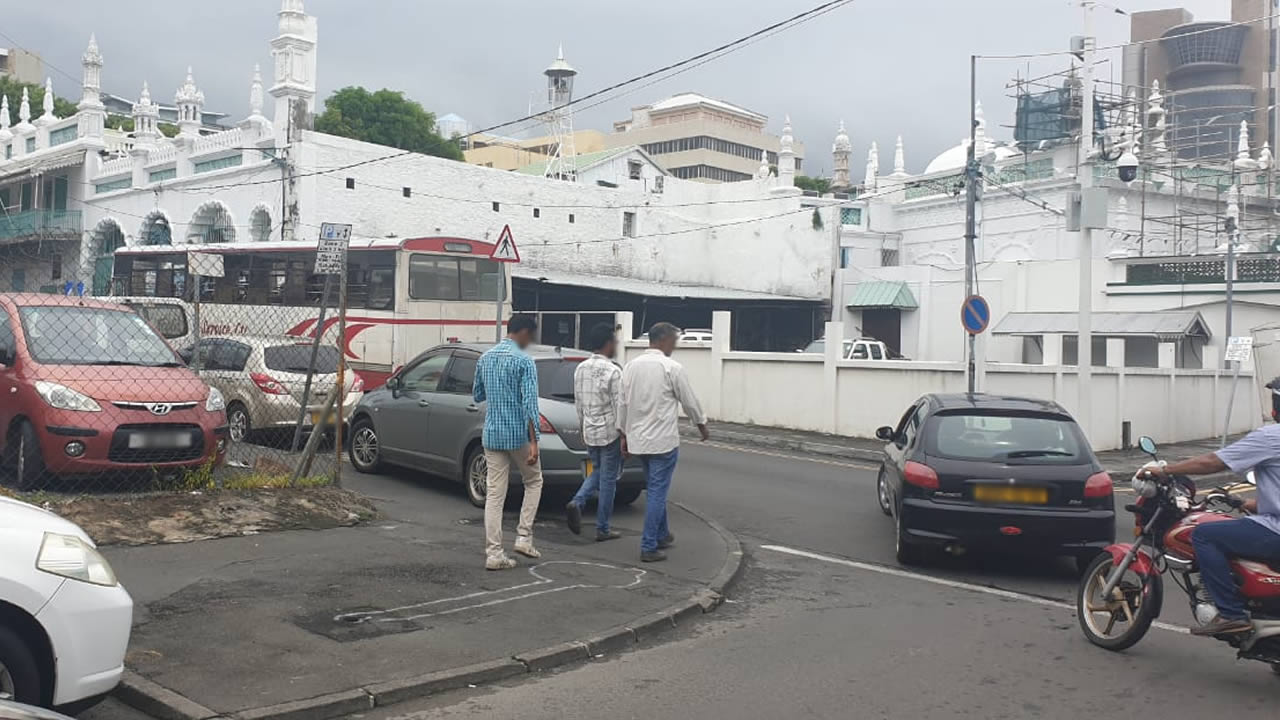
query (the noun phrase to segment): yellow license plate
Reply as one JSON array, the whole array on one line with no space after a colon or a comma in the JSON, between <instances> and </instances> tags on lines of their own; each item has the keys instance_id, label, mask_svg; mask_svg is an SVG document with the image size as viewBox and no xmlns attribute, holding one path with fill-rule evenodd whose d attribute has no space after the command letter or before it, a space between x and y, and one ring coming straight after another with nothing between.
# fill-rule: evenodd
<instances>
[{"instance_id":1,"label":"yellow license plate","mask_svg":"<svg viewBox=\"0 0 1280 720\"><path fill-rule=\"evenodd\" d=\"M1047 504L1049 495L1048 489L1041 487L1024 487L1001 485L979 485L974 488L973 496L977 502L1037 505Z\"/></svg>"},{"instance_id":2,"label":"yellow license plate","mask_svg":"<svg viewBox=\"0 0 1280 720\"><path fill-rule=\"evenodd\" d=\"M311 425L315 426L321 425L323 412L311 412Z\"/></svg>"},{"instance_id":3,"label":"yellow license plate","mask_svg":"<svg viewBox=\"0 0 1280 720\"><path fill-rule=\"evenodd\" d=\"M588 460L584 462L584 477L589 477L594 471L594 466L592 461Z\"/></svg>"}]
</instances>

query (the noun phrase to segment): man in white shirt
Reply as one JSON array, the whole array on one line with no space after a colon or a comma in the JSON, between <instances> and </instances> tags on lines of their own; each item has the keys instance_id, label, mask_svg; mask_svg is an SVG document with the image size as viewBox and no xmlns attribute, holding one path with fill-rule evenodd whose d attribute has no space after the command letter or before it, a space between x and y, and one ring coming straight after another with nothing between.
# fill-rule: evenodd
<instances>
[{"instance_id":1,"label":"man in white shirt","mask_svg":"<svg viewBox=\"0 0 1280 720\"><path fill-rule=\"evenodd\" d=\"M667 559L663 550L675 542L667 523L667 496L678 458L679 437L678 426L680 407L698 428L703 442L709 438L706 418L693 391L684 368L670 357L677 345L680 329L664 321L653 326L649 332L650 348L626 365L622 378L622 397L619 409L618 426L623 434L623 452L638 456L642 461L646 478L646 511L641 546L641 561L654 562Z\"/></svg>"},{"instance_id":2,"label":"man in white shirt","mask_svg":"<svg viewBox=\"0 0 1280 720\"><path fill-rule=\"evenodd\" d=\"M593 354L576 368L574 376L574 397L580 426L592 466L592 471L566 507L567 524L572 533L581 534L582 509L593 494L599 493L596 515L596 541L617 540L621 535L610 528L617 483L622 471L623 458L617 418L621 392L622 371L613 360L616 353L616 339L614 325L602 323L590 329L587 339Z\"/></svg>"}]
</instances>

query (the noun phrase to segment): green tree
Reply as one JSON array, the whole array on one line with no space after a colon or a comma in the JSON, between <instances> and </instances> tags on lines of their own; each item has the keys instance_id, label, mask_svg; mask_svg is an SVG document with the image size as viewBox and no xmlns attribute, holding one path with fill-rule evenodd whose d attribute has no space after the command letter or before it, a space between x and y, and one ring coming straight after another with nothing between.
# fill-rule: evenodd
<instances>
[{"instance_id":1,"label":"green tree","mask_svg":"<svg viewBox=\"0 0 1280 720\"><path fill-rule=\"evenodd\" d=\"M800 175L794 177L794 185L806 191L814 191L820 194L825 194L831 191L831 183L830 179L824 178L818 178Z\"/></svg>"},{"instance_id":2,"label":"green tree","mask_svg":"<svg viewBox=\"0 0 1280 720\"><path fill-rule=\"evenodd\" d=\"M324 112L316 118L314 126L317 131L417 152L462 161L463 155L458 143L444 138L437 132L435 115L427 111L417 102L405 97L402 92L383 89L372 93L362 87L346 87L335 92L326 100Z\"/></svg>"},{"instance_id":3,"label":"green tree","mask_svg":"<svg viewBox=\"0 0 1280 720\"><path fill-rule=\"evenodd\" d=\"M17 123L23 88L28 89L32 120L43 114L44 87L42 85L18 82L9 76L0 76L0 95L7 96L9 101L12 123ZM59 118L65 118L74 115L77 111L75 104L55 95L54 102L54 115Z\"/></svg>"}]
</instances>

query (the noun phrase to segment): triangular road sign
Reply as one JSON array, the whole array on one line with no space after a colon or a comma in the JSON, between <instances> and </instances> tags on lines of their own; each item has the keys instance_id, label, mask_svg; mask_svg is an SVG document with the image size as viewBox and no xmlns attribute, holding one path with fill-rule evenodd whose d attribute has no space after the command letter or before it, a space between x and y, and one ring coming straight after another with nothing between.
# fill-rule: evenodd
<instances>
[{"instance_id":1,"label":"triangular road sign","mask_svg":"<svg viewBox=\"0 0 1280 720\"><path fill-rule=\"evenodd\" d=\"M490 255L490 259L498 262L515 263L520 263L520 256L509 225L505 225Z\"/></svg>"}]
</instances>

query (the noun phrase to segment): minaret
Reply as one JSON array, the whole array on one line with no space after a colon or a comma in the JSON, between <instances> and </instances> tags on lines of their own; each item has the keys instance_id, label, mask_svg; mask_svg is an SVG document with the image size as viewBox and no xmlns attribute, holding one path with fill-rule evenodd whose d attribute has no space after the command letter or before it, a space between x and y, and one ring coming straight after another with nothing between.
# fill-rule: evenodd
<instances>
[{"instance_id":1,"label":"minaret","mask_svg":"<svg viewBox=\"0 0 1280 720\"><path fill-rule=\"evenodd\" d=\"M846 190L851 186L850 171L850 159L852 151L851 143L845 128L845 123L841 119L838 131L833 144L833 174L831 186L833 190Z\"/></svg>"},{"instance_id":2,"label":"minaret","mask_svg":"<svg viewBox=\"0 0 1280 720\"><path fill-rule=\"evenodd\" d=\"M549 109L547 116L550 136L554 139L554 145L544 172L545 177L569 180L576 179L577 160L573 123L573 109L567 105L572 102L575 77L578 73L564 58L563 46L561 45L556 59L544 72L547 82L547 98Z\"/></svg>"},{"instance_id":3,"label":"minaret","mask_svg":"<svg viewBox=\"0 0 1280 720\"><path fill-rule=\"evenodd\" d=\"M294 126L299 123L309 127L310 117L314 112L315 96L317 28L316 19L306 14L301 0L283 0L278 15L278 35L271 41L272 53L275 66L274 83L269 92L275 98L274 121L275 129L289 137Z\"/></svg>"},{"instance_id":4,"label":"minaret","mask_svg":"<svg viewBox=\"0 0 1280 720\"><path fill-rule=\"evenodd\" d=\"M0 145L9 143L13 138L13 133L10 129L11 119L8 97L9 96L5 95L0 98ZM0 147L0 161L6 159L3 154L4 150Z\"/></svg>"},{"instance_id":5,"label":"minaret","mask_svg":"<svg viewBox=\"0 0 1280 720\"><path fill-rule=\"evenodd\" d=\"M796 170L795 165L794 140L789 114L784 117L784 125L780 141L780 148L778 154L778 175L779 179L778 186L782 188L789 188L794 186L795 174Z\"/></svg>"},{"instance_id":6,"label":"minaret","mask_svg":"<svg viewBox=\"0 0 1280 720\"><path fill-rule=\"evenodd\" d=\"M756 178L759 179L766 179L770 177L771 173L768 161L768 154L766 150L761 150L761 163L757 171Z\"/></svg>"},{"instance_id":7,"label":"minaret","mask_svg":"<svg viewBox=\"0 0 1280 720\"><path fill-rule=\"evenodd\" d=\"M194 81L192 69L189 65L185 82L178 90L175 95L175 102L178 113L178 125L181 136L194 138L199 136L199 131L202 124L202 111L205 98L203 92L198 89Z\"/></svg>"},{"instance_id":8,"label":"minaret","mask_svg":"<svg viewBox=\"0 0 1280 720\"><path fill-rule=\"evenodd\" d=\"M22 135L31 132L34 128L30 121L31 119L31 113L29 95L28 89L24 87L19 109L19 121L14 127L15 134Z\"/></svg>"},{"instance_id":9,"label":"minaret","mask_svg":"<svg viewBox=\"0 0 1280 720\"><path fill-rule=\"evenodd\" d=\"M106 117L105 107L101 101L101 72L103 65L103 59L96 42L96 37L91 34L87 48L82 57L82 97L77 106L78 136L100 138L104 133Z\"/></svg>"},{"instance_id":10,"label":"minaret","mask_svg":"<svg viewBox=\"0 0 1280 720\"><path fill-rule=\"evenodd\" d=\"M47 77L42 100L42 115L34 122L38 126L47 126L58 121L54 114L54 97L51 78Z\"/></svg>"},{"instance_id":11,"label":"minaret","mask_svg":"<svg viewBox=\"0 0 1280 720\"><path fill-rule=\"evenodd\" d=\"M264 89L259 65L255 65L251 82L250 99L250 114L244 124L260 130L262 135L271 134L272 126L269 120L263 115L264 103Z\"/></svg>"},{"instance_id":12,"label":"minaret","mask_svg":"<svg viewBox=\"0 0 1280 720\"><path fill-rule=\"evenodd\" d=\"M1155 162L1159 163L1166 159L1168 151L1165 135L1166 124L1165 117L1165 110L1162 103L1163 99L1158 80L1153 80L1152 87L1148 100L1147 121L1147 127L1152 129L1150 144L1150 154Z\"/></svg>"},{"instance_id":13,"label":"minaret","mask_svg":"<svg viewBox=\"0 0 1280 720\"><path fill-rule=\"evenodd\" d=\"M1257 164L1258 169L1264 171L1270 169L1275 161L1268 141L1264 141L1263 146L1259 153Z\"/></svg>"},{"instance_id":14,"label":"minaret","mask_svg":"<svg viewBox=\"0 0 1280 720\"><path fill-rule=\"evenodd\" d=\"M873 192L877 189L879 165L877 144L873 141L869 150L865 169L863 193Z\"/></svg>"},{"instance_id":15,"label":"minaret","mask_svg":"<svg viewBox=\"0 0 1280 720\"><path fill-rule=\"evenodd\" d=\"M1247 121L1241 119L1238 137L1237 155L1234 164L1235 168L1239 170L1253 170L1257 168L1257 162L1252 159L1249 146L1249 133Z\"/></svg>"},{"instance_id":16,"label":"minaret","mask_svg":"<svg viewBox=\"0 0 1280 720\"><path fill-rule=\"evenodd\" d=\"M894 166L893 171L890 177L897 178L906 178L908 174L905 169L905 160L904 145L902 136L898 135L896 142L894 157Z\"/></svg>"},{"instance_id":17,"label":"minaret","mask_svg":"<svg viewBox=\"0 0 1280 720\"><path fill-rule=\"evenodd\" d=\"M974 115L976 120L974 157L980 160L986 154L988 147L988 143L986 133L986 127L985 114L980 101L976 101Z\"/></svg>"},{"instance_id":18,"label":"minaret","mask_svg":"<svg viewBox=\"0 0 1280 720\"><path fill-rule=\"evenodd\" d=\"M139 101L133 105L132 110L134 125L135 145L142 146L148 146L154 144L160 137L158 130L158 106L152 102L148 84L144 81Z\"/></svg>"}]
</instances>

